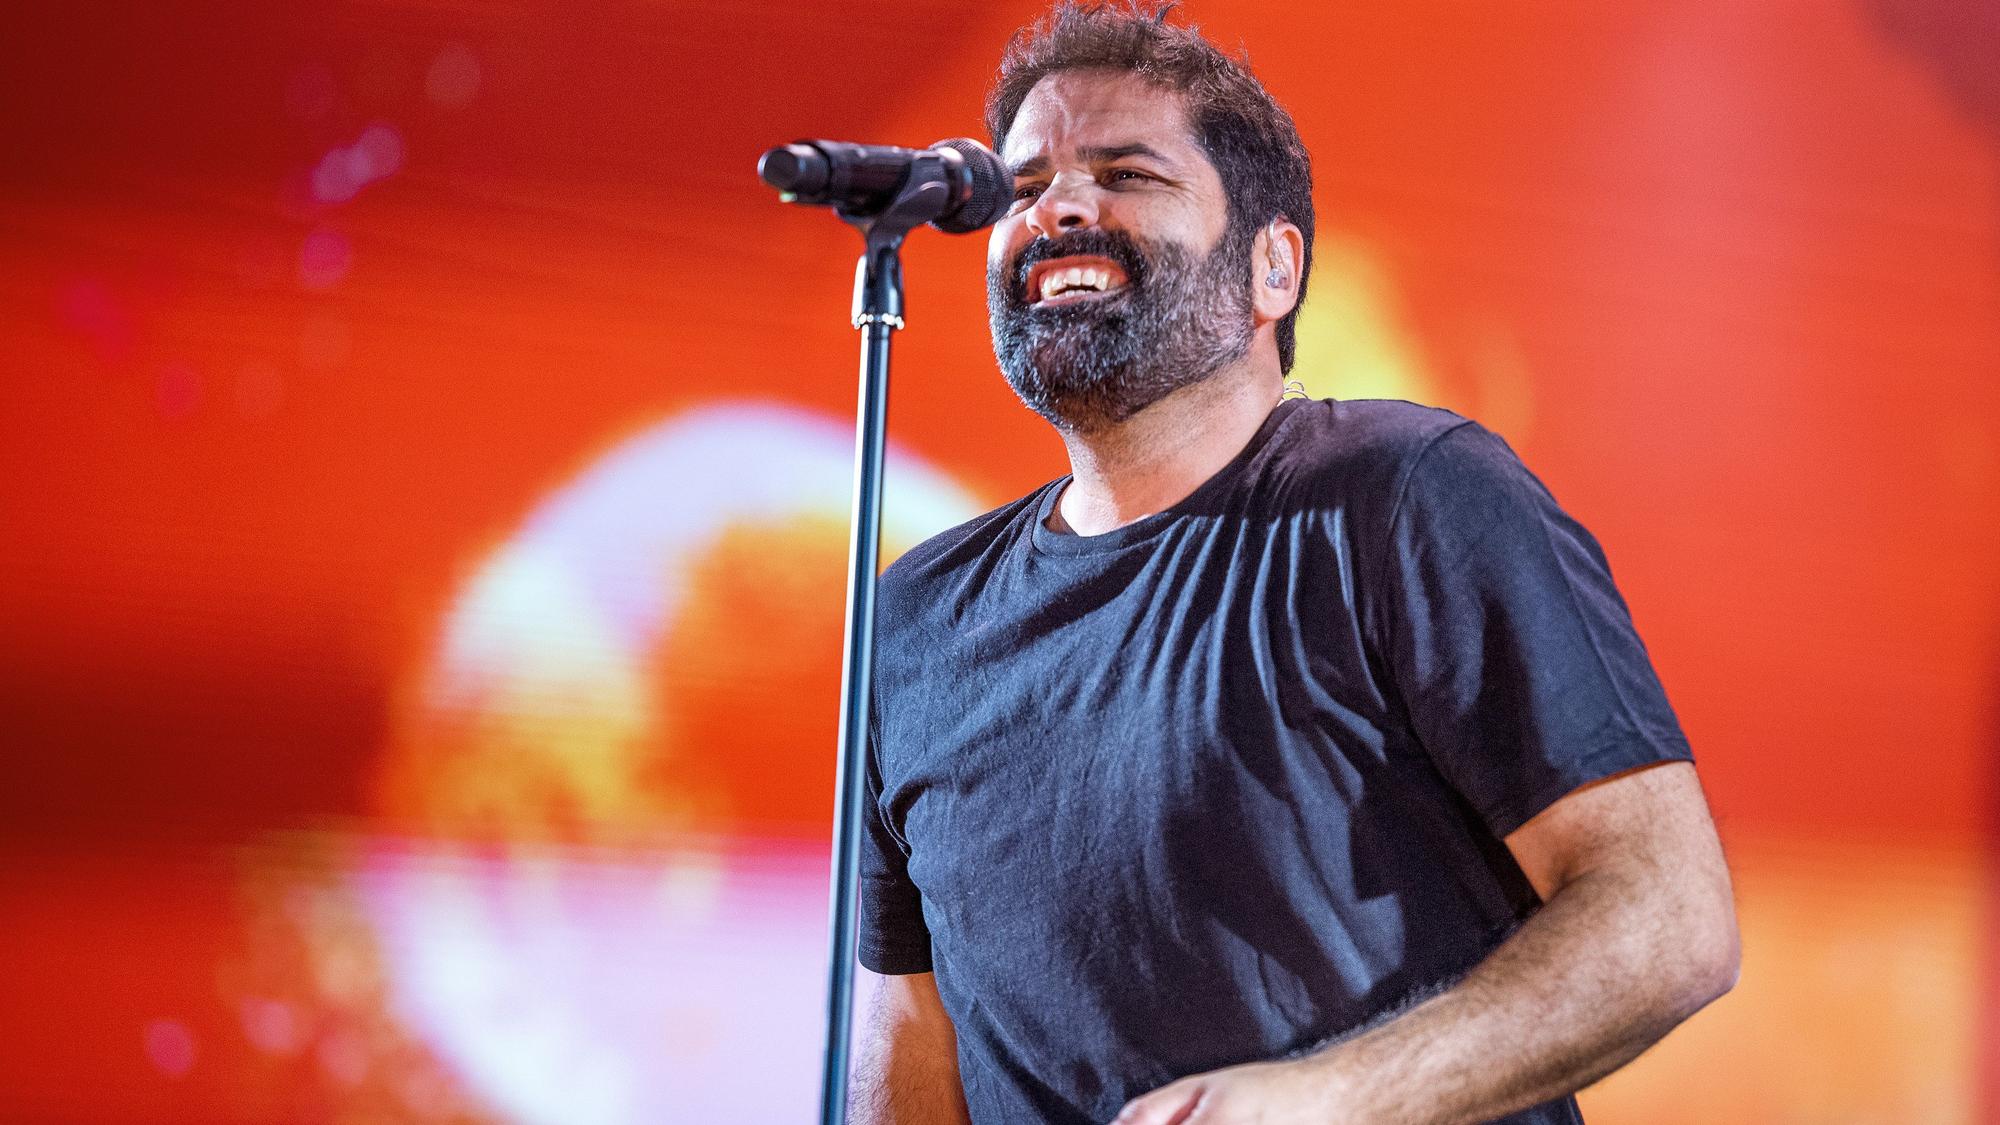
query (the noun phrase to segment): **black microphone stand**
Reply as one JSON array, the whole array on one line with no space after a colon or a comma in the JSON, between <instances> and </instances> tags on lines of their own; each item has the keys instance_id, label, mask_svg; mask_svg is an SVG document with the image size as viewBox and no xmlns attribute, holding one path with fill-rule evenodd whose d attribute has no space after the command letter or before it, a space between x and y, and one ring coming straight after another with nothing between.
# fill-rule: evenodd
<instances>
[{"instance_id":1,"label":"black microphone stand","mask_svg":"<svg viewBox=\"0 0 2000 1125\"><path fill-rule=\"evenodd\" d=\"M882 482L892 332L904 327L900 246L909 232L940 213L947 185L927 178L904 189L886 208L863 215L841 210L841 217L862 232L865 247L857 265L852 321L862 334L851 543L842 674L843 699L838 738L831 886L831 960L819 1119L823 1125L845 1125L857 942L856 921L862 817L866 814L865 759L870 728L876 579L879 568Z\"/></svg>"}]
</instances>

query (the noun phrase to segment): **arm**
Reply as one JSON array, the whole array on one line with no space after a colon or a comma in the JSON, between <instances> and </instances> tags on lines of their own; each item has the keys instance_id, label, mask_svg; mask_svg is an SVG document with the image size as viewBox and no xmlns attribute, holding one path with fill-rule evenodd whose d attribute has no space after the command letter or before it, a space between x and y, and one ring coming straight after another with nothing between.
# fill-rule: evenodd
<instances>
[{"instance_id":1,"label":"arm","mask_svg":"<svg viewBox=\"0 0 2000 1125\"><path fill-rule=\"evenodd\" d=\"M946 1125L970 1122L957 1067L955 1031L938 995L933 973L882 976L869 1013L866 1030L859 1038L850 1104L850 1119L857 1125Z\"/></svg>"},{"instance_id":2,"label":"arm","mask_svg":"<svg viewBox=\"0 0 2000 1125\"><path fill-rule=\"evenodd\" d=\"M1505 839L1546 905L1456 986L1377 1027L1294 1062L1252 1064L1183 1079L1130 1103L1118 1122L1145 1125L1312 1121L1469 1122L1497 1117L1575 1091L1623 1065L1733 984L1738 966L1738 940L1727 870L1692 765L1667 763L1622 774L1568 794Z\"/></svg>"}]
</instances>

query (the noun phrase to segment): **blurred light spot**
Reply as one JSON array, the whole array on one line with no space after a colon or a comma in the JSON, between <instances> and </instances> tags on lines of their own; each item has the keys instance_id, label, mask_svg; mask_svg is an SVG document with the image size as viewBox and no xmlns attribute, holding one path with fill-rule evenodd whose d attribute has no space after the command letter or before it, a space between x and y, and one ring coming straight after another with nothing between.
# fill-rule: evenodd
<instances>
[{"instance_id":1,"label":"blurred light spot","mask_svg":"<svg viewBox=\"0 0 2000 1125\"><path fill-rule=\"evenodd\" d=\"M786 778L825 758L834 716L798 703L794 653L768 650L800 636L784 622L821 614L827 643L805 664L832 677L853 450L851 424L779 403L723 402L680 413L605 452L580 475L553 488L456 594L434 651L414 673L379 782L384 813L433 843L384 851L356 877L385 965L386 1004L499 1119L590 1125L642 1121L769 1121L810 1100L824 931L826 853L816 838L764 843L751 837L776 795L760 760ZM982 507L949 475L891 445L883 529L885 558ZM696 723L704 706L727 705L748 675L762 709L778 714L764 737L716 738ZM743 571L724 597L713 597L717 569ZM675 646L691 641L716 659L685 659ZM757 1079L744 1083L737 1060L759 1059ZM793 593L826 586L809 612ZM672 482L717 480L728 487L676 488Z\"/></svg>"},{"instance_id":2,"label":"blurred light spot","mask_svg":"<svg viewBox=\"0 0 2000 1125\"><path fill-rule=\"evenodd\" d=\"M176 421L190 416L198 409L201 392L201 382L198 372L190 365L183 363L171 363L161 369L156 386L156 399L161 414Z\"/></svg>"},{"instance_id":3,"label":"blurred light spot","mask_svg":"<svg viewBox=\"0 0 2000 1125\"><path fill-rule=\"evenodd\" d=\"M313 198L324 203L336 203L348 201L356 194L363 181L353 174L346 149L335 149L327 154L315 167L310 179Z\"/></svg>"},{"instance_id":4,"label":"blurred light spot","mask_svg":"<svg viewBox=\"0 0 2000 1125\"><path fill-rule=\"evenodd\" d=\"M479 63L469 48L462 44L454 43L443 48L432 62L426 74L425 91L432 102L442 107L455 108L468 104L478 93L482 78Z\"/></svg>"},{"instance_id":5,"label":"blurred light spot","mask_svg":"<svg viewBox=\"0 0 2000 1125\"><path fill-rule=\"evenodd\" d=\"M1373 249L1352 236L1321 236L1316 246L1310 298L1301 310L1296 330L1298 363L1290 375L1303 382L1310 396L1349 399L1396 399L1438 405L1438 395L1420 345L1402 320L1402 294Z\"/></svg>"},{"instance_id":6,"label":"blurred light spot","mask_svg":"<svg viewBox=\"0 0 2000 1125\"><path fill-rule=\"evenodd\" d=\"M290 1004L277 1000L251 997L242 1001L241 1014L246 1039L257 1049L269 1054L285 1056L297 1053L303 1047L303 1035L297 1010Z\"/></svg>"},{"instance_id":7,"label":"blurred light spot","mask_svg":"<svg viewBox=\"0 0 2000 1125\"><path fill-rule=\"evenodd\" d=\"M100 359L108 361L125 358L132 350L136 335L135 326L125 306L105 282L92 278L70 282L60 289L57 296L58 315L64 327L83 336Z\"/></svg>"},{"instance_id":8,"label":"blurred light spot","mask_svg":"<svg viewBox=\"0 0 2000 1125\"><path fill-rule=\"evenodd\" d=\"M377 122L369 126L354 144L334 148L323 156L309 176L313 198L322 203L336 204L349 201L363 188L394 173L401 167L405 149L400 134L391 126Z\"/></svg>"},{"instance_id":9,"label":"blurred light spot","mask_svg":"<svg viewBox=\"0 0 2000 1125\"><path fill-rule=\"evenodd\" d=\"M286 109L295 118L306 121L319 121L332 112L338 99L338 86L331 69L322 64L310 64L295 70L286 84L285 101Z\"/></svg>"},{"instance_id":10,"label":"blurred light spot","mask_svg":"<svg viewBox=\"0 0 2000 1125\"><path fill-rule=\"evenodd\" d=\"M404 146L401 136L393 127L383 123L375 123L365 128L354 148L365 157L371 179L383 178L399 170L403 162Z\"/></svg>"},{"instance_id":11,"label":"blurred light spot","mask_svg":"<svg viewBox=\"0 0 2000 1125\"><path fill-rule=\"evenodd\" d=\"M699 558L723 542L730 528L832 518L844 527L849 500L852 436L819 415L761 404L724 404L689 413L608 453L590 472L552 496L515 539L482 566L446 623L443 649L424 696L444 714L477 707L492 730L509 714L647 722L650 709L633 701L647 659L688 594L684 584ZM885 496L885 556L978 510L971 499L951 478L897 450L897 480ZM685 494L668 506L657 502L658 481L712 478L718 474L733 483L725 492Z\"/></svg>"},{"instance_id":12,"label":"blurred light spot","mask_svg":"<svg viewBox=\"0 0 2000 1125\"><path fill-rule=\"evenodd\" d=\"M274 414L282 403L284 388L282 377L275 368L267 364L254 363L245 367L238 373L235 390L238 410L243 416L254 419L264 419Z\"/></svg>"},{"instance_id":13,"label":"blurred light spot","mask_svg":"<svg viewBox=\"0 0 2000 1125\"><path fill-rule=\"evenodd\" d=\"M156 1069L172 1078L182 1078L190 1071L196 1059L196 1044L193 1034L183 1022L171 1019L158 1019L147 1024L144 1030L144 1049L148 1059Z\"/></svg>"},{"instance_id":14,"label":"blurred light spot","mask_svg":"<svg viewBox=\"0 0 2000 1125\"><path fill-rule=\"evenodd\" d=\"M348 238L336 231L322 227L311 231L304 240L299 254L299 277L301 284L311 289L322 290L332 287L346 276L352 265L352 248Z\"/></svg>"},{"instance_id":15,"label":"blurred light spot","mask_svg":"<svg viewBox=\"0 0 2000 1125\"><path fill-rule=\"evenodd\" d=\"M351 331L343 317L331 312L319 312L309 317L302 328L300 342L300 363L304 369L314 372L327 372L344 366L350 355L352 344Z\"/></svg>"}]
</instances>

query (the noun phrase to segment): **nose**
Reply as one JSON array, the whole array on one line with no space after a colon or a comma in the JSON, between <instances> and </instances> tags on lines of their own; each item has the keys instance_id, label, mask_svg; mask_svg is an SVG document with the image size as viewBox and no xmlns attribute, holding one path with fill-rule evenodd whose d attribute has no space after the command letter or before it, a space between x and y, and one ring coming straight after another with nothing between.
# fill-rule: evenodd
<instances>
[{"instance_id":1,"label":"nose","mask_svg":"<svg viewBox=\"0 0 2000 1125\"><path fill-rule=\"evenodd\" d=\"M1063 176L1057 176L1037 198L1027 212L1026 221L1029 230L1038 236L1053 237L1064 232L1096 225L1099 217L1094 183L1079 183Z\"/></svg>"}]
</instances>

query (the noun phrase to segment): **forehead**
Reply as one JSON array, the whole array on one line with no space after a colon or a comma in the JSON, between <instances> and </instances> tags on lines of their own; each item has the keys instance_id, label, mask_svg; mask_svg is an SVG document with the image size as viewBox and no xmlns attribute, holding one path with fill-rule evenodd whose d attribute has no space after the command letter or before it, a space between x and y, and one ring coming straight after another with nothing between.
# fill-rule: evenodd
<instances>
[{"instance_id":1,"label":"forehead","mask_svg":"<svg viewBox=\"0 0 2000 1125\"><path fill-rule=\"evenodd\" d=\"M1128 72L1081 70L1057 72L1039 81L1023 101L999 154L1013 168L1037 157L1059 158L1078 149L1143 144L1180 160L1206 159L1190 133L1181 97Z\"/></svg>"}]
</instances>

